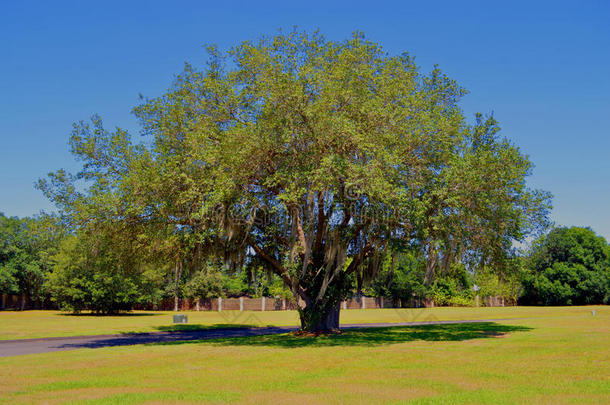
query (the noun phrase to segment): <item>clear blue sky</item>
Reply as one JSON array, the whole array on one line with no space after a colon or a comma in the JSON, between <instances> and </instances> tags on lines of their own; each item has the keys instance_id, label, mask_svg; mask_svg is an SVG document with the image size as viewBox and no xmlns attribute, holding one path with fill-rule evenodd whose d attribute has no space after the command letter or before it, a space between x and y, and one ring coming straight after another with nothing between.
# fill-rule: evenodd
<instances>
[{"instance_id":1,"label":"clear blue sky","mask_svg":"<svg viewBox=\"0 0 610 405\"><path fill-rule=\"evenodd\" d=\"M155 97L165 90L186 61L200 66L205 62L202 44L215 43L224 49L239 42L295 25L308 30L318 28L330 39L345 39L353 30L363 30L368 38L382 44L390 53L409 51L426 72L436 63L471 92L464 100L463 109L471 119L475 111L494 112L503 129L502 133L529 154L536 166L529 185L546 189L554 194L553 220L560 225L587 225L610 240L610 32L610 2L603 0L561 2L528 1L522 2L459 1L289 2L215 2L57 1L4 1L0 6L0 208L6 215L28 216L53 207L32 185L50 170L78 168L68 151L67 142L72 123L99 112L108 127L120 126L137 133L137 125L129 110L138 103L138 93Z\"/></svg>"}]
</instances>

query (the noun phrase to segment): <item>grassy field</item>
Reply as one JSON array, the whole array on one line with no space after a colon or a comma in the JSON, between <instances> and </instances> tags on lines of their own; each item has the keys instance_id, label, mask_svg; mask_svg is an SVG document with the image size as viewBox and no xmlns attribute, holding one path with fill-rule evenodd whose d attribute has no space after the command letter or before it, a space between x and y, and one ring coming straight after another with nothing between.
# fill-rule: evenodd
<instances>
[{"instance_id":1,"label":"grassy field","mask_svg":"<svg viewBox=\"0 0 610 405\"><path fill-rule=\"evenodd\" d=\"M572 308L545 308L433 309L422 315L439 319L458 317L465 319L513 317L525 318L484 323L352 330L337 336L312 338L284 335L223 339L208 341L80 350L0 358L0 403L185 403L352 403L399 403L409 400L420 404L525 403L610 403L610 307L576 307ZM345 311L343 319L350 322L402 319L403 315L385 310ZM80 321L87 323L80 331L107 332L116 325L110 319L94 318L102 325L96 330L89 317L62 318L76 324ZM141 323L141 319L165 321L164 315L127 317L135 324L118 324L118 329L151 328L156 322ZM25 313L35 319L47 319L45 323L59 329L49 333L68 333L68 325L57 326L56 314ZM284 314L270 313L260 317L262 322L294 322L294 317ZM193 315L200 322L219 323L210 313ZM5 323L6 314L2 314L3 334L16 335Z\"/></svg>"},{"instance_id":2,"label":"grassy field","mask_svg":"<svg viewBox=\"0 0 610 405\"><path fill-rule=\"evenodd\" d=\"M172 324L173 312L135 312L119 316L104 317L88 315L74 315L53 311L0 311L0 340L32 338L143 332L169 330L184 327L180 325L176 326ZM548 307L532 307L460 308L444 307L446 308L422 309L345 310L341 312L341 323L402 322L412 322L446 320L466 320L564 316L574 314L585 314L591 312L587 307L564 308L560 310ZM186 311L190 321L186 328L201 328L226 325L281 326L299 325L297 311L271 311L267 312L253 311L225 311L221 312L209 311Z\"/></svg>"}]
</instances>

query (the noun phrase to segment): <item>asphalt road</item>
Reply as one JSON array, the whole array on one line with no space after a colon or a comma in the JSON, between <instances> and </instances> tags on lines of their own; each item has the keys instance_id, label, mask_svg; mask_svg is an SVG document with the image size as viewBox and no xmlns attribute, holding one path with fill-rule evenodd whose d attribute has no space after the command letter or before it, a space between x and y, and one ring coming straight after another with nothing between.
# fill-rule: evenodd
<instances>
[{"instance_id":1,"label":"asphalt road","mask_svg":"<svg viewBox=\"0 0 610 405\"><path fill-rule=\"evenodd\" d=\"M87 349L154 343L173 342L208 339L265 335L286 333L298 330L297 326L291 327L284 327L225 328L191 331L159 332L144 333L65 337L11 340L0 340L0 357L4 357L29 354L71 350L89 348ZM404 326L414 326L434 324L452 324L501 321L507 319L487 319L483 320L438 321L424 322L378 323L341 325L341 329Z\"/></svg>"}]
</instances>

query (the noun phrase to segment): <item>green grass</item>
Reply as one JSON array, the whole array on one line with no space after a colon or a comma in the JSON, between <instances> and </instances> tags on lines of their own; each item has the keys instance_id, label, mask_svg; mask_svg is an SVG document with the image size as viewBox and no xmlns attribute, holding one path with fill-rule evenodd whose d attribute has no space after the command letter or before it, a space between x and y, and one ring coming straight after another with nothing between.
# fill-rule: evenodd
<instances>
[{"instance_id":1,"label":"green grass","mask_svg":"<svg viewBox=\"0 0 610 405\"><path fill-rule=\"evenodd\" d=\"M138 311L118 316L73 315L54 311L0 311L0 340L49 337L109 334L171 330L183 328L190 330L222 325L287 326L299 325L297 311L270 311L266 312L254 311L225 311L221 312L211 311L195 311L179 312L188 314L189 320L188 325L173 325L172 320L173 312L146 312ZM554 308L546 307L464 308L449 308L417 309L349 310L341 311L341 323L402 322L449 320L467 320L557 316L558 312ZM562 308L561 316L572 314L585 314L591 312L587 307Z\"/></svg>"},{"instance_id":2,"label":"green grass","mask_svg":"<svg viewBox=\"0 0 610 405\"><path fill-rule=\"evenodd\" d=\"M407 401L420 404L525 403L610 403L610 307L573 307L565 308L474 309L436 309L428 311L433 317L499 318L514 314L526 318L477 323L349 330L340 335L313 337L297 337L292 334L220 339L208 341L90 349L0 358L0 403L87 403L112 404L135 403L337 403L401 403ZM343 318L377 321L391 317L386 310L378 311L347 311Z\"/></svg>"}]
</instances>

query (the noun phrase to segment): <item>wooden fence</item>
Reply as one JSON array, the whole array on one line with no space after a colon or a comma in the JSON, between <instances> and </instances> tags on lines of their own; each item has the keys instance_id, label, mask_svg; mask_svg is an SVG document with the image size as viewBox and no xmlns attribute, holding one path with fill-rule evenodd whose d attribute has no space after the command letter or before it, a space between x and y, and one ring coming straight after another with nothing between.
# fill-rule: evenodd
<instances>
[{"instance_id":1,"label":"wooden fence","mask_svg":"<svg viewBox=\"0 0 610 405\"><path fill-rule=\"evenodd\" d=\"M291 299L267 297L254 298L246 297L238 297L236 298L217 298L202 300L196 300L180 299L178 307L180 311L194 310L199 311L268 311L293 310L297 308L295 301ZM436 306L434 301L427 299L411 298L407 300L393 300L381 297L356 296L341 302L341 309L369 309L392 308L428 308ZM47 302L43 303L31 301L28 297L17 295L0 294L0 309L22 309L22 303L24 309L56 309L53 303ZM169 311L174 309L174 299L166 299L156 304L142 305L134 305L133 310L156 310ZM517 304L500 296L495 297L483 297L480 303L484 306L508 306Z\"/></svg>"},{"instance_id":2,"label":"wooden fence","mask_svg":"<svg viewBox=\"0 0 610 405\"><path fill-rule=\"evenodd\" d=\"M178 309L182 311L192 310L207 311L268 311L295 310L297 307L295 300L284 298L262 297L259 298L240 297L236 298L217 298L202 300L196 300L180 299ZM341 309L372 309L388 307L394 307L389 299L361 296L341 302ZM137 306L136 309L149 310L163 310L168 311L174 309L174 302L171 298L163 301L156 305Z\"/></svg>"}]
</instances>

